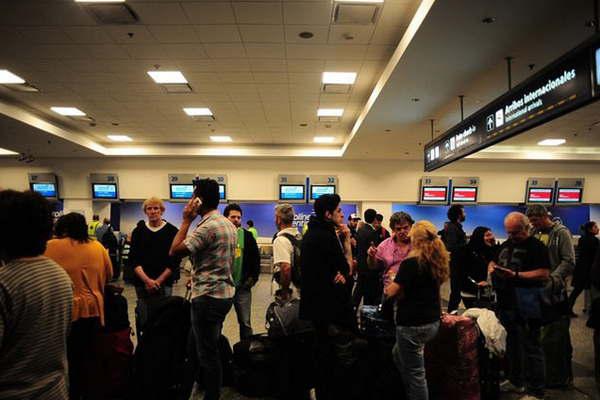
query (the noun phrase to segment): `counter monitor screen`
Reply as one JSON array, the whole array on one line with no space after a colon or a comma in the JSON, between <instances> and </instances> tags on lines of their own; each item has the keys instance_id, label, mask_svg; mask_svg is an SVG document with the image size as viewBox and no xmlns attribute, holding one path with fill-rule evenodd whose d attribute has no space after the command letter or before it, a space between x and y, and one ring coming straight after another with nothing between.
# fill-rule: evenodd
<instances>
[{"instance_id":1,"label":"counter monitor screen","mask_svg":"<svg viewBox=\"0 0 600 400\"><path fill-rule=\"evenodd\" d=\"M563 204L576 203L582 203L582 194L583 188L559 188L557 195L557 203Z\"/></svg>"},{"instance_id":2,"label":"counter monitor screen","mask_svg":"<svg viewBox=\"0 0 600 400\"><path fill-rule=\"evenodd\" d=\"M93 199L117 199L117 184L97 183L92 183L92 195Z\"/></svg>"},{"instance_id":3,"label":"counter monitor screen","mask_svg":"<svg viewBox=\"0 0 600 400\"><path fill-rule=\"evenodd\" d=\"M311 185L311 192L310 196L311 200L315 200L321 196L325 194L335 194L335 185Z\"/></svg>"},{"instance_id":4,"label":"counter monitor screen","mask_svg":"<svg viewBox=\"0 0 600 400\"><path fill-rule=\"evenodd\" d=\"M422 188L421 201L424 202L438 202L447 200L447 194L448 188L445 186L425 186Z\"/></svg>"},{"instance_id":5,"label":"counter monitor screen","mask_svg":"<svg viewBox=\"0 0 600 400\"><path fill-rule=\"evenodd\" d=\"M191 199L193 194L193 184L170 184L170 199Z\"/></svg>"},{"instance_id":6,"label":"counter monitor screen","mask_svg":"<svg viewBox=\"0 0 600 400\"><path fill-rule=\"evenodd\" d=\"M305 200L305 185L286 185L280 184L279 200Z\"/></svg>"},{"instance_id":7,"label":"counter monitor screen","mask_svg":"<svg viewBox=\"0 0 600 400\"><path fill-rule=\"evenodd\" d=\"M44 197L49 198L56 198L57 196L56 184L54 183L31 183L31 190L37 192Z\"/></svg>"},{"instance_id":8,"label":"counter monitor screen","mask_svg":"<svg viewBox=\"0 0 600 400\"><path fill-rule=\"evenodd\" d=\"M528 189L527 198L527 203L537 203L544 204L544 203L548 204L552 203L553 195L553 188L541 188L533 187Z\"/></svg>"},{"instance_id":9,"label":"counter monitor screen","mask_svg":"<svg viewBox=\"0 0 600 400\"><path fill-rule=\"evenodd\" d=\"M463 203L477 203L477 187L452 187L452 202Z\"/></svg>"},{"instance_id":10,"label":"counter monitor screen","mask_svg":"<svg viewBox=\"0 0 600 400\"><path fill-rule=\"evenodd\" d=\"M225 184L219 184L219 199L221 200L225 200L226 198L226 188Z\"/></svg>"}]
</instances>

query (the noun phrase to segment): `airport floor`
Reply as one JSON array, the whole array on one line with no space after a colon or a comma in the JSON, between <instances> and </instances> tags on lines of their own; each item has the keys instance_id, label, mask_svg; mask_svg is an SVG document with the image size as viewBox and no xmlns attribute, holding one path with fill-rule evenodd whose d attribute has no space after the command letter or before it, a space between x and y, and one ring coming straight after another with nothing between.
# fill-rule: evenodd
<instances>
[{"instance_id":1,"label":"airport floor","mask_svg":"<svg viewBox=\"0 0 600 400\"><path fill-rule=\"evenodd\" d=\"M580 316L571 320L571 337L574 349L573 359L574 385L575 389L569 390L547 390L546 399L551 400L585 400L589 399L600 400L600 395L594 381L594 367L592 336L592 331L585 326L586 318L582 313L583 303L583 294L578 300L575 310ZM259 281L253 290L252 313L252 324L255 333L265 332L264 322L266 309L272 298L270 287L270 275L262 274ZM239 330L233 308L225 320L223 332L229 339L231 346L239 340ZM129 314L132 324L134 323L135 291L132 285L125 284L125 295L129 304ZM241 400L252 399L241 395L231 388L224 388L221 400ZM174 295L185 295L184 277L174 288ZM517 400L521 395L503 395L500 400ZM442 287L442 297L448 299L448 285ZM194 393L189 400L200 400L202 395Z\"/></svg>"}]
</instances>

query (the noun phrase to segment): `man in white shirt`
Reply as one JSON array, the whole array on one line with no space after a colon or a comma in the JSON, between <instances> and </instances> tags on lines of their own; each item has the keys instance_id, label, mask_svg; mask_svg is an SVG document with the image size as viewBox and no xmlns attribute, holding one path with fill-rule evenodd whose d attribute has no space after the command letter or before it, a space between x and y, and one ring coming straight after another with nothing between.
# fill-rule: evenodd
<instances>
[{"instance_id":1,"label":"man in white shirt","mask_svg":"<svg viewBox=\"0 0 600 400\"><path fill-rule=\"evenodd\" d=\"M296 295L300 295L297 289L292 282L292 270L294 259L294 240L299 245L302 237L297 228L293 227L294 215L294 209L290 204L284 203L276 206L275 211L275 221L278 231L273 241L273 268L274 280L281 296L286 297L296 288Z\"/></svg>"}]
</instances>

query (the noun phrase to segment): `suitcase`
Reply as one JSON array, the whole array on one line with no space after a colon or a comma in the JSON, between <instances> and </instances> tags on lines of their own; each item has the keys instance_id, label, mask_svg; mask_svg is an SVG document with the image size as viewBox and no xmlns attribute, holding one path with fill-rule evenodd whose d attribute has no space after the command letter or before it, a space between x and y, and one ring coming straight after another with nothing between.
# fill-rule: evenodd
<instances>
[{"instance_id":1,"label":"suitcase","mask_svg":"<svg viewBox=\"0 0 600 400\"><path fill-rule=\"evenodd\" d=\"M279 376L275 345L265 333L252 336L237 343L233 347L233 354L234 376L235 387L242 395L250 397L260 397L271 396L278 392L277 377Z\"/></svg>"},{"instance_id":2,"label":"suitcase","mask_svg":"<svg viewBox=\"0 0 600 400\"><path fill-rule=\"evenodd\" d=\"M372 338L378 338L387 339L395 337L395 327L394 323L383 315L380 306L362 305L359 310L359 327L360 331L365 337Z\"/></svg>"},{"instance_id":3,"label":"suitcase","mask_svg":"<svg viewBox=\"0 0 600 400\"><path fill-rule=\"evenodd\" d=\"M478 342L479 332L475 322L469 318L446 314L442 318L437 336L425 346L425 360L427 380L431 399L450 400L480 400L480 392L478 350Z\"/></svg>"}]
</instances>

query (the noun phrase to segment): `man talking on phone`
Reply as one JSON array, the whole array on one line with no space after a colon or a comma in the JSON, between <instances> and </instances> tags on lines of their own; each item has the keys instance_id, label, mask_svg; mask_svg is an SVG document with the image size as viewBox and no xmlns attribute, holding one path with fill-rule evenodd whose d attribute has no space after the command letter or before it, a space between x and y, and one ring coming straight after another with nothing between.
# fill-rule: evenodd
<instances>
[{"instance_id":1,"label":"man talking on phone","mask_svg":"<svg viewBox=\"0 0 600 400\"><path fill-rule=\"evenodd\" d=\"M498 295L498 315L507 332L507 356L509 363L508 380L501 384L501 391L525 394L520 400L529 400L544 399L545 377L544 354L540 341L541 319L540 293L549 275L550 262L547 248L543 243L529 234L529 220L523 213L513 212L506 216L504 224L508 239L502 244L496 261L490 261L489 270L492 275L493 283Z\"/></svg>"},{"instance_id":2,"label":"man talking on phone","mask_svg":"<svg viewBox=\"0 0 600 400\"><path fill-rule=\"evenodd\" d=\"M219 201L219 188L217 182L211 179L203 179L195 182L194 196L183 209L182 224L171 245L170 254L183 256L191 255L192 263L192 298L191 311L192 329L198 355L198 363L201 367L200 375L205 389L204 400L219 400L222 381L222 372L218 344L224 320L232 306L235 289L232 272L237 242L237 229L230 221L218 212L217 208ZM187 236L191 224L199 214L202 218L194 230Z\"/></svg>"}]
</instances>

